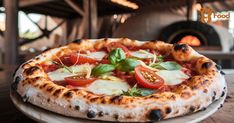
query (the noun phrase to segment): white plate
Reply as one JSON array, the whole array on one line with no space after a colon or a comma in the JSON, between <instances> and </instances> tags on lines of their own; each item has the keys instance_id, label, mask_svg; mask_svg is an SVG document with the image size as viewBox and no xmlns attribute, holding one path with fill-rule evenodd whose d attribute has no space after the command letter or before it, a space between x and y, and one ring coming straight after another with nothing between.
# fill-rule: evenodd
<instances>
[{"instance_id":1,"label":"white plate","mask_svg":"<svg viewBox=\"0 0 234 123\"><path fill-rule=\"evenodd\" d=\"M32 119L33 119L39 122L61 123L98 123L102 121L94 121L85 119L75 118L65 116L52 112L46 110L33 105L32 104L23 102L19 95L15 92L11 92L10 95L11 98L14 104L19 110ZM160 123L188 123L186 122L193 123L198 122L203 120L211 115L217 111L224 102L227 93L225 93L225 96L221 97L221 98L210 105L206 110L179 117L169 119L160 121Z\"/></svg>"}]
</instances>

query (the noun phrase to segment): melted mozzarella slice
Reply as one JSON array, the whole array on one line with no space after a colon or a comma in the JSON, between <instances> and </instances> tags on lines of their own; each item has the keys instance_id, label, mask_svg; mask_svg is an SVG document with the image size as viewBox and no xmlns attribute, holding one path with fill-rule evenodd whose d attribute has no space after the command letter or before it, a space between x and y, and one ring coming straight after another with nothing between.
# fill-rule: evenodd
<instances>
[{"instance_id":1,"label":"melted mozzarella slice","mask_svg":"<svg viewBox=\"0 0 234 123\"><path fill-rule=\"evenodd\" d=\"M49 77L52 81L60 81L64 80L65 77L73 76L78 75L89 75L91 74L91 70L93 67L93 65L87 64L83 64L81 65L77 65L69 67L67 68L72 71L72 73L67 70L68 69L62 68L58 69L54 71L47 73Z\"/></svg>"},{"instance_id":2,"label":"melted mozzarella slice","mask_svg":"<svg viewBox=\"0 0 234 123\"><path fill-rule=\"evenodd\" d=\"M104 56L105 57L107 55L106 52L102 51L97 51L99 52L92 52L88 54L81 54L81 55L91 58L99 60L102 60Z\"/></svg>"},{"instance_id":3,"label":"melted mozzarella slice","mask_svg":"<svg viewBox=\"0 0 234 123\"><path fill-rule=\"evenodd\" d=\"M157 71L156 74L163 78L165 83L168 85L175 85L179 84L185 80L189 78L189 76L185 74L185 73L180 70L171 70L173 71L165 70L159 70L161 71Z\"/></svg>"},{"instance_id":4,"label":"melted mozzarella slice","mask_svg":"<svg viewBox=\"0 0 234 123\"><path fill-rule=\"evenodd\" d=\"M86 90L96 94L114 95L118 95L122 93L122 91L127 91L130 87L127 82L119 81L103 80L99 79L95 81L89 85L86 89Z\"/></svg>"},{"instance_id":5,"label":"melted mozzarella slice","mask_svg":"<svg viewBox=\"0 0 234 123\"><path fill-rule=\"evenodd\" d=\"M151 53L147 51L143 50L138 50L140 51L135 51L130 53L131 55L131 56L142 59L154 58L154 54Z\"/></svg>"}]
</instances>

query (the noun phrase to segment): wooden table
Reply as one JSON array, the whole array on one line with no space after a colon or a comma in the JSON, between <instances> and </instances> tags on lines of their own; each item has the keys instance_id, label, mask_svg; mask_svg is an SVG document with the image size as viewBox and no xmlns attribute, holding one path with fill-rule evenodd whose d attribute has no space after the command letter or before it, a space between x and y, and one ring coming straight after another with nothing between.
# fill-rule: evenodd
<instances>
[{"instance_id":1,"label":"wooden table","mask_svg":"<svg viewBox=\"0 0 234 123\"><path fill-rule=\"evenodd\" d=\"M10 90L10 83L12 78L11 73L12 75L13 68L9 68L8 66L8 69L4 71L0 71L0 105L1 103L0 110L0 121L4 122L21 123L32 123L36 122L32 120L27 117L17 110L12 103L9 96ZM223 70L227 72L227 73L225 76L226 79L229 80L227 84L228 86L228 94L223 107L211 116L203 121L201 122L204 123L219 123L221 122L226 123L230 123L234 122L234 115L233 117L234 111L234 70Z\"/></svg>"}]
</instances>

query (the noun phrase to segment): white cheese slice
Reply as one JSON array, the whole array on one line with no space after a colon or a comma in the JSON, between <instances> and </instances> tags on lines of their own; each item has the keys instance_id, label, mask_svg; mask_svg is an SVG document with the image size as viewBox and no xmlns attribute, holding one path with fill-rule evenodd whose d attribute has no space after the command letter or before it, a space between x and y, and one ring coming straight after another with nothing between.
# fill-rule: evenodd
<instances>
[{"instance_id":1,"label":"white cheese slice","mask_svg":"<svg viewBox=\"0 0 234 123\"><path fill-rule=\"evenodd\" d=\"M136 51L130 52L131 56L142 59L145 59L154 58L154 54L151 53L147 51L143 50L138 50L140 51Z\"/></svg>"},{"instance_id":2,"label":"white cheese slice","mask_svg":"<svg viewBox=\"0 0 234 123\"><path fill-rule=\"evenodd\" d=\"M49 77L52 81L60 81L64 80L65 76L66 77L78 75L91 74L91 70L93 67L93 65L87 64L83 64L81 65L77 65L69 67L67 68L72 71L72 73L67 70L68 69L62 68L58 69L54 71L47 73Z\"/></svg>"},{"instance_id":3,"label":"white cheese slice","mask_svg":"<svg viewBox=\"0 0 234 123\"><path fill-rule=\"evenodd\" d=\"M163 78L165 83L168 85L175 85L179 84L185 80L189 78L189 76L185 74L185 73L180 70L170 70L172 71L166 70L159 70L161 71L157 71L156 74Z\"/></svg>"},{"instance_id":4,"label":"white cheese slice","mask_svg":"<svg viewBox=\"0 0 234 123\"><path fill-rule=\"evenodd\" d=\"M79 54L90 58L91 58L99 60L102 60L104 56L105 57L107 54L107 53L103 51L99 51L97 52L92 52L88 54Z\"/></svg>"},{"instance_id":5,"label":"white cheese slice","mask_svg":"<svg viewBox=\"0 0 234 123\"><path fill-rule=\"evenodd\" d=\"M127 91L130 87L127 82L119 81L103 80L99 79L95 81L89 85L86 89L86 90L96 94L114 95L118 95L122 93L122 91Z\"/></svg>"}]
</instances>

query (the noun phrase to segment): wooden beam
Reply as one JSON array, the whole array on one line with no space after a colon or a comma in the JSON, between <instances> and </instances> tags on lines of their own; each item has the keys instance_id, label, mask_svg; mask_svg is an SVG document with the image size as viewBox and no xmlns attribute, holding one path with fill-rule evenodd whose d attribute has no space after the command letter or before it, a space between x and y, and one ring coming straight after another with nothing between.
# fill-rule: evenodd
<instances>
[{"instance_id":1,"label":"wooden beam","mask_svg":"<svg viewBox=\"0 0 234 123\"><path fill-rule=\"evenodd\" d=\"M53 1L55 0L19 0L19 7L21 8L35 5L44 3Z\"/></svg>"},{"instance_id":2,"label":"wooden beam","mask_svg":"<svg viewBox=\"0 0 234 123\"><path fill-rule=\"evenodd\" d=\"M70 0L65 0L66 3L73 9L82 16L84 16L84 11L77 5L72 1Z\"/></svg>"},{"instance_id":3,"label":"wooden beam","mask_svg":"<svg viewBox=\"0 0 234 123\"><path fill-rule=\"evenodd\" d=\"M10 65L16 65L18 62L18 0L4 0L5 11L6 15L6 24L5 26L6 28L4 36L5 46L5 64Z\"/></svg>"},{"instance_id":4,"label":"wooden beam","mask_svg":"<svg viewBox=\"0 0 234 123\"><path fill-rule=\"evenodd\" d=\"M88 11L87 14L89 15L85 16L89 18L87 19L88 21L87 25L88 33L88 38L97 38L97 23L98 19L97 12L97 1L95 0L85 0L84 2L86 3L85 6L87 9L84 11Z\"/></svg>"}]
</instances>

